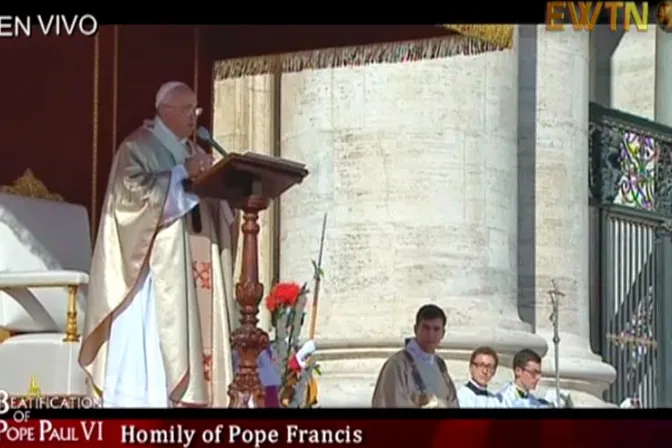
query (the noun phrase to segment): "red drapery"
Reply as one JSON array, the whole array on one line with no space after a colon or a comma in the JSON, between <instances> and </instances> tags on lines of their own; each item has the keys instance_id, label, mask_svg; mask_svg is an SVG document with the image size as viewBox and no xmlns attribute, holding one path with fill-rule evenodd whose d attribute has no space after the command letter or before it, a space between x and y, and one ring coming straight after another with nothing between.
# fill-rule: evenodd
<instances>
[{"instance_id":1,"label":"red drapery","mask_svg":"<svg viewBox=\"0 0 672 448\"><path fill-rule=\"evenodd\" d=\"M67 201L83 204L88 208L95 230L110 165L115 148L125 136L153 113L153 94L160 84L169 80L181 80L194 85L205 113L202 119L205 124L211 123L213 61L230 58L309 49L441 36L450 33L441 27L426 25L405 26L395 25L349 25L317 26L248 25L232 26L109 25L101 27L98 37L32 37L0 40L0 57L7 62L0 73L0 96L3 100L4 119L0 121L0 149L3 161L0 165L0 185L10 184L28 168L53 192L61 194Z\"/></svg>"}]
</instances>

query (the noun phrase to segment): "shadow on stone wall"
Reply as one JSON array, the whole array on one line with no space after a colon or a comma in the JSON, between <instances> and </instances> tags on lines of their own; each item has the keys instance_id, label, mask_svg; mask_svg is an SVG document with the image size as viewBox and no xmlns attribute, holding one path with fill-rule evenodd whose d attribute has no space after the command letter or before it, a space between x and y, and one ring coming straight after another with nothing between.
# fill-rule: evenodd
<instances>
[{"instance_id":1,"label":"shadow on stone wall","mask_svg":"<svg viewBox=\"0 0 672 448\"><path fill-rule=\"evenodd\" d=\"M519 91L518 104L518 218L518 311L520 319L535 328L535 293L536 289L535 254L536 205L535 200L536 192L535 168L536 162L536 105L537 101L536 84L537 62L537 30L535 25L521 25L519 29L518 68L518 85Z\"/></svg>"}]
</instances>

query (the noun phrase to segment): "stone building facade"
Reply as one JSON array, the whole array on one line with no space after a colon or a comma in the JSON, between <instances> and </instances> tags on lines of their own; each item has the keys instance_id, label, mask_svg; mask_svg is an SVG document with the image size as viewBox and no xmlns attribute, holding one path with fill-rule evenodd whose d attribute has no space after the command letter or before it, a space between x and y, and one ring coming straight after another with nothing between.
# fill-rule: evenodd
<instances>
[{"instance_id":1,"label":"stone building facade","mask_svg":"<svg viewBox=\"0 0 672 448\"><path fill-rule=\"evenodd\" d=\"M411 336L414 312L429 301L447 310L447 334L441 351L456 382L466 380L468 354L479 344L496 347L502 359L495 383L511 380L511 355L524 346L545 354L544 377L550 383L555 372L548 291L554 279L564 294L560 308L561 385L579 406L603 406L602 393L615 378L615 370L592 351L589 289L588 112L590 100L669 123L672 116L657 100L671 84L653 82L656 73L671 72L668 35L629 32L616 39L615 33L551 32L537 26L516 26L512 46L496 50L462 36L220 62L215 70L214 135L228 149L261 151L306 163L311 173L301 186L286 193L262 219L261 256L263 282L268 285L277 280L309 281L312 275L311 259L317 256L323 215L328 215L323 287L318 314L317 336L323 373L320 383L321 406L368 406L376 376L384 360L400 348L404 337ZM276 73L264 67L282 67Z\"/></svg>"}]
</instances>

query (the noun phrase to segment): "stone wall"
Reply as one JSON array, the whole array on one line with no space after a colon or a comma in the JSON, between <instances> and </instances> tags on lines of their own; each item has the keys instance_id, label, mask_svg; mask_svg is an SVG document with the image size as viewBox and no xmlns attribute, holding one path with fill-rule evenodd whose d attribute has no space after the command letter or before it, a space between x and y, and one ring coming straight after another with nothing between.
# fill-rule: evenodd
<instances>
[{"instance_id":1,"label":"stone wall","mask_svg":"<svg viewBox=\"0 0 672 448\"><path fill-rule=\"evenodd\" d=\"M477 345L491 345L501 353L501 366L492 386L511 380L511 355L524 346L546 354L550 337L548 289L553 278L567 295L561 309L563 351L560 366L563 388L571 391L577 405L601 407L600 393L613 378L614 370L591 352L589 343L588 256L587 114L590 91L590 47L587 35L550 33L532 26L526 29L510 51L443 55L416 60L393 60L336 67L309 68L281 75L280 121L273 124L268 76L243 77L215 82L215 136L230 147L268 151L272 146L269 129L279 125L281 156L306 163L311 176L282 197L280 229L271 229L267 221L262 222L262 257L267 285L272 233L280 231L280 279L302 282L312 278L311 260L317 255L323 216L328 213L324 266L325 275L318 315L317 336L324 375L320 381L320 399L323 406L368 406L376 377L384 360L401 347L404 337L411 336L414 313L426 302L436 303L448 312L447 335L441 352L458 384L467 378L467 356ZM545 378L551 379L556 369L551 355L544 360Z\"/></svg>"},{"instance_id":2,"label":"stone wall","mask_svg":"<svg viewBox=\"0 0 672 448\"><path fill-rule=\"evenodd\" d=\"M229 151L238 152L253 151L272 155L273 141L273 108L272 75L258 75L216 80L214 84L213 135L216 141ZM267 292L271 285L274 273L273 258L274 230L272 224L273 205L260 215L259 252L260 281L265 285ZM260 325L267 330L270 323L270 315L262 304L259 315ZM241 259L243 239L239 237L236 260ZM234 279L238 280L242 263L238 261L235 266ZM216 158L221 157L218 153L214 153Z\"/></svg>"},{"instance_id":3,"label":"stone wall","mask_svg":"<svg viewBox=\"0 0 672 448\"><path fill-rule=\"evenodd\" d=\"M611 81L612 101L610 107L650 119L654 119L655 81L655 65L656 33L652 30L648 32L626 32L612 56L611 65Z\"/></svg>"},{"instance_id":4,"label":"stone wall","mask_svg":"<svg viewBox=\"0 0 672 448\"><path fill-rule=\"evenodd\" d=\"M308 70L283 74L281 116L282 156L306 163L311 173L301 186L283 195L281 215L281 279L309 280L312 273L311 262L317 251L323 214L329 212L324 266L325 275L318 317L318 335L324 374L321 381L321 401L324 406L368 406L378 370L389 355L400 348L404 337L412 335L413 317L418 308L429 301L440 305L449 314L444 354L458 383L465 379L468 353L479 345L493 345L503 354L502 366L510 365L510 354L525 346L545 352L545 343L518 319L516 310L517 290L517 113L517 59L516 50L406 62ZM501 368L499 382L510 379L511 371Z\"/></svg>"},{"instance_id":5,"label":"stone wall","mask_svg":"<svg viewBox=\"0 0 672 448\"><path fill-rule=\"evenodd\" d=\"M614 378L614 368L601 362L600 356L593 354L590 345L589 252L588 161L589 92L590 88L590 49L589 34L547 31L544 26L520 26L519 116L519 254L521 313L526 321L534 325L535 332L546 339L549 349L548 356L543 360L544 382L551 385L557 367L560 372L562 388L571 392L575 404L579 406L602 406L601 394ZM565 295L559 299L560 365L555 367L551 302L549 292L553 287L552 280Z\"/></svg>"}]
</instances>

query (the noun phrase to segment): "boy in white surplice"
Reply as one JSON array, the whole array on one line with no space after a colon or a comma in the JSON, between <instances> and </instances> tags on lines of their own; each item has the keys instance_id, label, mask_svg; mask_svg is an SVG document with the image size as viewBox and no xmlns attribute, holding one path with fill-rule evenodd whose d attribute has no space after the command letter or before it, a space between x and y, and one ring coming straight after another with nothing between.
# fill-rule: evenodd
<instances>
[{"instance_id":1,"label":"boy in white surplice","mask_svg":"<svg viewBox=\"0 0 672 448\"><path fill-rule=\"evenodd\" d=\"M498 366L498 354L490 347L479 347L472 352L469 363L470 380L458 390L457 394L460 408L503 408L501 395L494 393L488 389L488 385L495 373Z\"/></svg>"},{"instance_id":2,"label":"boy in white surplice","mask_svg":"<svg viewBox=\"0 0 672 448\"><path fill-rule=\"evenodd\" d=\"M542 374L541 365L542 359L535 351L528 349L523 349L515 354L513 360L514 381L505 386L498 394L501 394L504 407L509 408L547 408L554 406L547 401L537 397L531 392L536 389Z\"/></svg>"}]
</instances>

